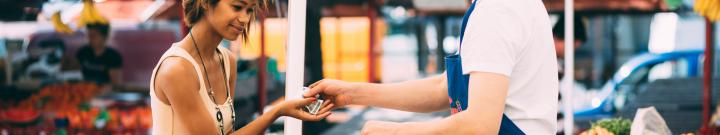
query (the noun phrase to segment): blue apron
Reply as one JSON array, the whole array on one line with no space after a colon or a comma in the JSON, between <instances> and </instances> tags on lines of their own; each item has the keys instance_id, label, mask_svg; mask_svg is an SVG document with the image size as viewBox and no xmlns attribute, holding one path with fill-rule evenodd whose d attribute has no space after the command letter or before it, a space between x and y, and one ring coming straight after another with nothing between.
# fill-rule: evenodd
<instances>
[{"instance_id":1,"label":"blue apron","mask_svg":"<svg viewBox=\"0 0 720 135\"><path fill-rule=\"evenodd\" d=\"M464 75L462 71L461 56L457 53L450 56L445 57L445 62L447 79L448 83L448 92L450 99L450 104L453 114L461 111L467 109L468 97L468 93L469 75ZM521 129L519 129L504 113L502 119L500 126L499 135L524 135ZM466 25L471 14L475 7L475 3L474 1L465 14L463 20L461 27L461 32L460 36L461 44L462 47L462 41L465 31Z\"/></svg>"}]
</instances>

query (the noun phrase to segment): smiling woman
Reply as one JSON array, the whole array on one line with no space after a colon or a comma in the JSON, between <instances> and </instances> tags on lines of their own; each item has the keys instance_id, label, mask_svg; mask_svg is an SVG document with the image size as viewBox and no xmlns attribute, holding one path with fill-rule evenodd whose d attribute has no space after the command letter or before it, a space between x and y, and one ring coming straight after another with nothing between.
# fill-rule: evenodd
<instances>
[{"instance_id":1,"label":"smiling woman","mask_svg":"<svg viewBox=\"0 0 720 135\"><path fill-rule=\"evenodd\" d=\"M207 16L214 18L211 20L222 21L229 24L224 28L220 30L231 30L235 34L240 33L244 39L246 39L249 28L244 26L250 26L251 20L255 18L255 9L260 6L266 7L268 1L260 1L263 3L258 3L258 0L227 0L231 4L219 5L221 7L216 7L222 0L184 0L182 4L183 4L184 10L183 8L185 18L184 19L185 23L190 27L202 19L206 13L207 9L213 9L221 13L236 14L234 15L226 15L218 14L211 16ZM238 12L242 10L246 10L245 17L243 18L238 18L234 16L239 14L232 12ZM238 37L236 35L233 37L228 37L228 39L233 40ZM222 35L225 36L230 36L228 35Z\"/></svg>"},{"instance_id":2,"label":"smiling woman","mask_svg":"<svg viewBox=\"0 0 720 135\"><path fill-rule=\"evenodd\" d=\"M236 74L230 71L236 71L235 57L225 48L218 45L222 39L235 40L240 36L246 41L249 25L255 17L255 10L266 5L265 1L251 0L183 0L182 4L184 9L185 21L192 30L180 41L172 45L160 59L153 72L150 84L150 91L153 122L152 134L261 134L276 119L281 116L288 116L304 120L317 121L329 115L329 110L333 105L327 104L315 115L306 112L301 109L316 100L315 98L298 99L281 103L276 107L240 129L233 127L235 115L232 96L234 94Z\"/></svg>"}]
</instances>

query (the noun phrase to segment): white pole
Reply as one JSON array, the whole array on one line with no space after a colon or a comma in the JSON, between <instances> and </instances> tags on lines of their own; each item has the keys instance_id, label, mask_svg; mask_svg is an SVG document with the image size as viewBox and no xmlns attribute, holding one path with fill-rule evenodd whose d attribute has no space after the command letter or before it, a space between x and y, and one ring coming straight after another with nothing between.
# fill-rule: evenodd
<instances>
[{"instance_id":1,"label":"white pole","mask_svg":"<svg viewBox=\"0 0 720 135\"><path fill-rule=\"evenodd\" d=\"M303 85L304 63L305 32L306 8L307 0L289 0L288 20L289 30L288 28L287 53L286 57L287 59L285 95L285 101L301 98L301 89ZM284 125L284 135L298 135L302 134L302 121L294 118L286 117Z\"/></svg>"},{"instance_id":2,"label":"white pole","mask_svg":"<svg viewBox=\"0 0 720 135\"><path fill-rule=\"evenodd\" d=\"M565 27L564 36L565 34L564 45L564 57L564 76L562 82L562 98L563 102L564 126L564 131L565 135L572 135L574 130L573 126L574 124L574 120L573 113L574 115L573 106L573 99L574 69L574 23L573 25L574 15L573 0L565 0L564 11L565 20L564 21Z\"/></svg>"}]
</instances>

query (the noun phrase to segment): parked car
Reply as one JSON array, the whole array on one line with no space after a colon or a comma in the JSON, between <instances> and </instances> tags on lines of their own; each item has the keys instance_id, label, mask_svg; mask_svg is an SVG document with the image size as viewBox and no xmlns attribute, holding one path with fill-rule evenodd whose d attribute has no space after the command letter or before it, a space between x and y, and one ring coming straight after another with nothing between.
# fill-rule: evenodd
<instances>
[{"instance_id":1,"label":"parked car","mask_svg":"<svg viewBox=\"0 0 720 135\"><path fill-rule=\"evenodd\" d=\"M656 54L652 53L646 53L637 55L621 66L617 72L589 99L585 102L579 103L581 107L575 107L574 116L578 119L592 119L609 117L613 116L615 112L622 109L633 97L632 93L636 93L644 88L649 83L657 79L698 77L702 68L702 59L704 50L690 50L688 51L679 51Z\"/></svg>"}]
</instances>

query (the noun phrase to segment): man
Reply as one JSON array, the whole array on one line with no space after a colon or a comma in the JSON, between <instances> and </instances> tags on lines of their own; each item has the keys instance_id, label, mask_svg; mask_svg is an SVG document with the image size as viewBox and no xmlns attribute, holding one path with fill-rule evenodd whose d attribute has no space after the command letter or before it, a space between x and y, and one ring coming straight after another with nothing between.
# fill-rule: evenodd
<instances>
[{"instance_id":1,"label":"man","mask_svg":"<svg viewBox=\"0 0 720 135\"><path fill-rule=\"evenodd\" d=\"M122 79L121 76L121 68L123 63L121 55L114 49L107 47L107 40L110 30L109 24L99 23L88 23L86 26L89 45L80 48L76 54L76 57L81 67L84 80L104 84L120 84Z\"/></svg>"},{"instance_id":2,"label":"man","mask_svg":"<svg viewBox=\"0 0 720 135\"><path fill-rule=\"evenodd\" d=\"M446 57L446 72L438 76L392 84L353 83L334 80L324 80L311 85L311 91L303 96L308 97L317 94L322 94L338 106L353 104L367 105L416 112L425 112L440 111L451 107L454 114L446 118L432 121L399 123L392 122L368 121L362 129L363 134L526 134L555 134L556 128L557 97L558 87L556 57L554 49L550 20L541 0L478 0L473 3L466 13L462 26L460 54Z\"/></svg>"}]
</instances>

